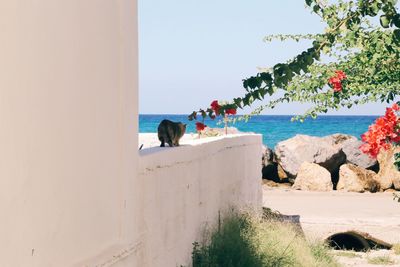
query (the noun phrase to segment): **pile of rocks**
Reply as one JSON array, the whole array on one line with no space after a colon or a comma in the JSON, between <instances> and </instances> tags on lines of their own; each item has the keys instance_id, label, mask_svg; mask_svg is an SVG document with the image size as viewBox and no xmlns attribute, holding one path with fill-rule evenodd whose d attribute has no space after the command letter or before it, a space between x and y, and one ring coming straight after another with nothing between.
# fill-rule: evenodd
<instances>
[{"instance_id":1,"label":"pile of rocks","mask_svg":"<svg viewBox=\"0 0 400 267\"><path fill-rule=\"evenodd\" d=\"M264 179L272 180L277 183L285 183L289 182L293 184L293 188L301 190L326 191L337 190L356 192L373 192L389 190L400 190L400 173L393 164L393 156L395 152L400 152L400 148L390 150L381 152L376 160L361 152L359 148L362 143L355 136L340 134L336 134L324 137L318 137L303 135L297 135L294 137L277 144L274 151L266 147L263 148L262 166L263 164L262 174Z\"/></svg>"}]
</instances>

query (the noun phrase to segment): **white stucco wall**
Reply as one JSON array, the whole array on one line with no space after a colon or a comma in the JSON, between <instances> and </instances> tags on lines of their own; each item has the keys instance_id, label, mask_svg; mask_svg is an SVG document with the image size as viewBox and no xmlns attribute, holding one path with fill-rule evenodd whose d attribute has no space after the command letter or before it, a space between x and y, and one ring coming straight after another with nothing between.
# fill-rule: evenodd
<instances>
[{"instance_id":1,"label":"white stucco wall","mask_svg":"<svg viewBox=\"0 0 400 267\"><path fill-rule=\"evenodd\" d=\"M172 149L149 149L138 153L138 92L137 15L136 0L1 0L0 5L0 219L0 266L58 266L136 266L141 267L172 266L189 263L192 246L205 222L215 222L218 212L230 206L261 206L260 175L261 136L253 135L211 139Z\"/></svg>"},{"instance_id":2,"label":"white stucco wall","mask_svg":"<svg viewBox=\"0 0 400 267\"><path fill-rule=\"evenodd\" d=\"M140 247L141 204L140 181L136 181L137 159L137 27L136 0L1 0L0 5L0 210L0 266L93 266L131 255ZM125 261L133 266L134 256Z\"/></svg>"},{"instance_id":3,"label":"white stucco wall","mask_svg":"<svg viewBox=\"0 0 400 267\"><path fill-rule=\"evenodd\" d=\"M180 147L170 148L162 148L156 147L142 150L140 154L139 167L139 177L144 183L144 202L145 236L146 266L157 267L188 265L191 261L192 242L200 240L202 231L208 226L214 226L217 221L219 211L223 212L232 207L240 208L244 207L257 209L261 208L262 201L261 188L261 150L262 140L260 135L230 135L226 137L207 138L193 141L186 137ZM151 140L156 138L144 134L144 139Z\"/></svg>"}]
</instances>

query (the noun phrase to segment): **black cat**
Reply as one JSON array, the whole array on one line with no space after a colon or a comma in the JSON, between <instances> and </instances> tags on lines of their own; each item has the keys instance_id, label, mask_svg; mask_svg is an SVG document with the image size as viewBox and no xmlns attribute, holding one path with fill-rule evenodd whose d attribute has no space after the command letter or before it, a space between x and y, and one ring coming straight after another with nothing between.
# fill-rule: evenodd
<instances>
[{"instance_id":1,"label":"black cat","mask_svg":"<svg viewBox=\"0 0 400 267\"><path fill-rule=\"evenodd\" d=\"M165 147L165 143L167 143L171 147L175 146L179 146L179 141L180 139L184 134L186 130L186 124L184 124L180 122L174 122L164 119L166 120L161 121L161 122L158 127L158 137L161 143L160 147Z\"/></svg>"}]
</instances>

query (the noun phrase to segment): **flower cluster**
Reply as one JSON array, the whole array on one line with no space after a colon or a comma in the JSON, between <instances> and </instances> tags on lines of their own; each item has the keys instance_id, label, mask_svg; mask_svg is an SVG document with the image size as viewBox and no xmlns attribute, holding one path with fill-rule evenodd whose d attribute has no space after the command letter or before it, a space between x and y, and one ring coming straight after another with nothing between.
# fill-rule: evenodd
<instances>
[{"instance_id":1,"label":"flower cluster","mask_svg":"<svg viewBox=\"0 0 400 267\"><path fill-rule=\"evenodd\" d=\"M207 126L208 125L204 125L206 124L200 122L196 122L196 130L199 132L204 130Z\"/></svg>"},{"instance_id":2,"label":"flower cluster","mask_svg":"<svg viewBox=\"0 0 400 267\"><path fill-rule=\"evenodd\" d=\"M382 148L386 150L390 148L392 143L400 143L400 131L399 127L400 119L396 113L400 108L398 104L394 104L391 108L387 108L384 116L381 117L376 120L375 123L370 126L367 132L362 135L361 136L363 143L360 148L363 152L368 154L372 157L376 157Z\"/></svg>"},{"instance_id":3,"label":"flower cluster","mask_svg":"<svg viewBox=\"0 0 400 267\"><path fill-rule=\"evenodd\" d=\"M328 80L329 83L332 87L335 93L336 92L341 92L343 88L342 83L343 80L347 78L345 73L341 70L338 70L334 72L336 75L332 77Z\"/></svg>"},{"instance_id":4,"label":"flower cluster","mask_svg":"<svg viewBox=\"0 0 400 267\"><path fill-rule=\"evenodd\" d=\"M201 122L196 122L196 129L199 134L208 126L204 124L204 118L205 119L207 116L208 112L208 116L212 119L213 119L217 118L215 117L221 115L225 116L224 121L225 119L225 129L227 126L227 116L230 115L236 115L237 113L237 109L235 104L223 103L218 102L218 100L215 100L211 102L210 107L205 110L200 109L200 112L194 112L189 116L189 120L197 119L197 117L198 113L200 113L203 119L203 121Z\"/></svg>"},{"instance_id":5,"label":"flower cluster","mask_svg":"<svg viewBox=\"0 0 400 267\"><path fill-rule=\"evenodd\" d=\"M235 105L228 104L220 105L218 101L219 100L215 100L211 102L210 106L212 111L216 113L214 114L217 116L221 115L221 113L227 115L236 115L237 111L237 109L233 106ZM215 117L214 115L213 117L210 118L214 119Z\"/></svg>"},{"instance_id":6,"label":"flower cluster","mask_svg":"<svg viewBox=\"0 0 400 267\"><path fill-rule=\"evenodd\" d=\"M220 113L221 106L219 104L217 100L213 100L215 101L212 101L211 105L210 105L212 110L215 112L215 113L217 117ZM216 118L214 117L216 116L212 117L212 119Z\"/></svg>"}]
</instances>

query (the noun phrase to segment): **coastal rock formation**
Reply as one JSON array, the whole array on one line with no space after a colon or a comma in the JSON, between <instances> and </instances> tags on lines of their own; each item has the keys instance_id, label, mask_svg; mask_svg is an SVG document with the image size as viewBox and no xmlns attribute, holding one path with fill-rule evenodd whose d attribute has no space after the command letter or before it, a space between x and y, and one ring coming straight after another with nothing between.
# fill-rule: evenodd
<instances>
[{"instance_id":1,"label":"coastal rock formation","mask_svg":"<svg viewBox=\"0 0 400 267\"><path fill-rule=\"evenodd\" d=\"M294 189L302 190L319 191L329 191L333 190L333 185L331 179L331 175L329 171L319 165L314 163L305 162L301 164L298 173L293 186Z\"/></svg>"},{"instance_id":2,"label":"coastal rock formation","mask_svg":"<svg viewBox=\"0 0 400 267\"><path fill-rule=\"evenodd\" d=\"M395 189L400 190L400 173L394 165L394 154L400 152L400 147L396 147L386 151L384 149L379 153L377 158L379 163L380 168L377 176L379 177L377 179L380 184L382 190L390 189L393 185Z\"/></svg>"},{"instance_id":3,"label":"coastal rock formation","mask_svg":"<svg viewBox=\"0 0 400 267\"><path fill-rule=\"evenodd\" d=\"M352 164L359 166L366 169L374 170L374 171L379 169L377 160L370 157L366 154L361 152L360 147L363 143L354 136L342 134L334 134L324 137L324 139L331 143L333 146L337 146L342 149L346 156L346 162Z\"/></svg>"},{"instance_id":4,"label":"coastal rock formation","mask_svg":"<svg viewBox=\"0 0 400 267\"><path fill-rule=\"evenodd\" d=\"M362 141L355 139L357 140L349 140L345 141L342 145L342 149L345 154L346 154L347 162L369 170L377 170L379 169L377 160L368 156L368 155L364 153L360 150L360 146L362 145Z\"/></svg>"},{"instance_id":5,"label":"coastal rock formation","mask_svg":"<svg viewBox=\"0 0 400 267\"><path fill-rule=\"evenodd\" d=\"M280 142L276 145L275 152L277 157L277 161L282 167L287 174L291 177L295 177L298 173L300 167L303 162L317 163L332 173L337 173L340 166L346 161L346 157L340 146L334 146L331 139L304 135L296 135L296 136L287 140Z\"/></svg>"},{"instance_id":6,"label":"coastal rock formation","mask_svg":"<svg viewBox=\"0 0 400 267\"><path fill-rule=\"evenodd\" d=\"M357 138L351 135L350 135L338 133L334 134L323 137L321 138L328 142L332 145L334 146L338 146L343 147L343 143L350 140L357 140Z\"/></svg>"},{"instance_id":7,"label":"coastal rock formation","mask_svg":"<svg viewBox=\"0 0 400 267\"><path fill-rule=\"evenodd\" d=\"M365 169L352 164L345 164L340 167L339 176L339 180L337 186L337 190L343 191L354 192L363 192L367 191L371 192L375 192L379 191L379 183L375 179L376 173L370 170Z\"/></svg>"}]
</instances>

